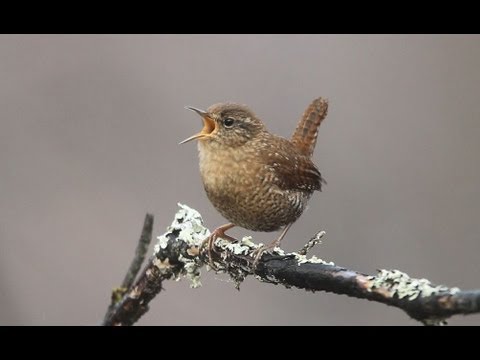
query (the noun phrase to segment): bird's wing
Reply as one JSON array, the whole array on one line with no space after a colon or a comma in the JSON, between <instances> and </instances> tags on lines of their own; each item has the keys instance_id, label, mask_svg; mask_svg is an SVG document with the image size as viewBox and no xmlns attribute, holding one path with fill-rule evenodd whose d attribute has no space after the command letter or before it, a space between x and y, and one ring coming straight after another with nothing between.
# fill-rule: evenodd
<instances>
[{"instance_id":1,"label":"bird's wing","mask_svg":"<svg viewBox=\"0 0 480 360\"><path fill-rule=\"evenodd\" d=\"M272 148L264 148L262 152L261 156L268 170L270 181L278 186L282 189L301 190L310 191L317 190L321 191L322 183L326 183L319 171L313 163L310 158L302 154L287 140L282 138L278 138L279 140L277 152Z\"/></svg>"}]
</instances>

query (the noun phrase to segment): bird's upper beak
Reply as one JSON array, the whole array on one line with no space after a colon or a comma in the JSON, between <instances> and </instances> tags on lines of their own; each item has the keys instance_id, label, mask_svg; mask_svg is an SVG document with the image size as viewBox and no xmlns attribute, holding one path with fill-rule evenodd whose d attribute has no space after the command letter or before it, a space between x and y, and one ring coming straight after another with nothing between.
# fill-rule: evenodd
<instances>
[{"instance_id":1,"label":"bird's upper beak","mask_svg":"<svg viewBox=\"0 0 480 360\"><path fill-rule=\"evenodd\" d=\"M183 144L192 140L205 138L211 135L211 134L215 129L215 122L210 116L208 112L192 107L185 107L185 108L194 112L201 116L203 120L204 125L202 130L198 133L186 139L179 143L179 144Z\"/></svg>"}]
</instances>

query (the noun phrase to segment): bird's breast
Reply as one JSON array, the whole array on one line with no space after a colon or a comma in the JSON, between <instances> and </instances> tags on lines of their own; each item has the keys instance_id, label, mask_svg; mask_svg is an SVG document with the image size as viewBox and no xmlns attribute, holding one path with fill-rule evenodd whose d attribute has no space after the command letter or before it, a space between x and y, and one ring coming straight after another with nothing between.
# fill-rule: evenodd
<instances>
[{"instance_id":1,"label":"bird's breast","mask_svg":"<svg viewBox=\"0 0 480 360\"><path fill-rule=\"evenodd\" d=\"M200 171L206 194L213 205L226 219L235 224L254 231L273 231L297 219L303 211L310 194L303 191L283 190L276 185L273 177L275 176L268 165L264 164L256 157L254 151L231 149L220 149L199 144L199 155Z\"/></svg>"},{"instance_id":2,"label":"bird's breast","mask_svg":"<svg viewBox=\"0 0 480 360\"><path fill-rule=\"evenodd\" d=\"M199 163L202 180L207 191L230 192L239 187L252 186L252 180L249 174L255 173L259 167L254 158L250 153L229 148L218 147L213 144L205 145L199 141L198 150L199 148Z\"/></svg>"}]
</instances>

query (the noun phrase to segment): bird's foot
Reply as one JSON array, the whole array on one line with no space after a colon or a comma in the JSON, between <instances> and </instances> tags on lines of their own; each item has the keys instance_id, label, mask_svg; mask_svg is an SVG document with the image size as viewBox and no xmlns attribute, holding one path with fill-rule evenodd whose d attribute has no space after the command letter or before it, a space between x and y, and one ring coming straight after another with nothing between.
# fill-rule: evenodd
<instances>
[{"instance_id":1,"label":"bird's foot","mask_svg":"<svg viewBox=\"0 0 480 360\"><path fill-rule=\"evenodd\" d=\"M228 241L237 242L238 240L224 233L236 225L230 223L219 227L214 230L209 237L204 240L200 247L200 251L207 244L207 249L209 261L209 266L215 271L219 270L214 264L212 254L214 252L219 253L215 248L215 241L219 238L223 239Z\"/></svg>"},{"instance_id":2,"label":"bird's foot","mask_svg":"<svg viewBox=\"0 0 480 360\"><path fill-rule=\"evenodd\" d=\"M264 245L258 248L254 251L252 253L253 258L254 256L254 260L252 266L253 270L255 270L257 266L260 259L265 251L271 250L280 245L281 242L284 237L293 223L289 223L291 224L286 225L279 237L269 244L268 245Z\"/></svg>"},{"instance_id":3,"label":"bird's foot","mask_svg":"<svg viewBox=\"0 0 480 360\"><path fill-rule=\"evenodd\" d=\"M254 262L253 260L252 268L255 270L258 264L258 263L262 256L264 252L271 250L272 250L279 245L279 241L278 243L276 239L275 241L270 244L261 246L254 251L252 253L252 257L254 257Z\"/></svg>"}]
</instances>

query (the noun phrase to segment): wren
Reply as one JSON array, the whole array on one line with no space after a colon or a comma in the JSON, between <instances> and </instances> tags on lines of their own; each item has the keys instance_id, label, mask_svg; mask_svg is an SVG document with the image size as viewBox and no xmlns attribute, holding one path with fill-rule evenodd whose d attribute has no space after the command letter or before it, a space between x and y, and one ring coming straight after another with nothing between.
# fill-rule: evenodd
<instances>
[{"instance_id":1,"label":"wren","mask_svg":"<svg viewBox=\"0 0 480 360\"><path fill-rule=\"evenodd\" d=\"M203 121L203 128L199 133L184 140L181 144L197 139L198 143L200 173L207 196L218 212L230 222L214 230L208 240L208 249L210 256L215 241L218 237L232 241L237 240L224 233L236 225L253 231L272 232L283 228L280 236L268 245L261 247L256 251L254 267L264 251L278 246L292 224L301 216L310 198L315 190L321 191L324 180L311 158L316 144L319 126L327 114L328 102L322 98L317 98L309 105L300 120L290 140L270 133L260 119L246 106L233 103L220 103L211 106L205 111L192 107L185 107L199 114Z\"/></svg>"}]
</instances>

